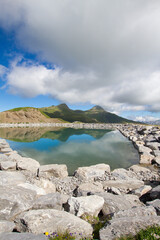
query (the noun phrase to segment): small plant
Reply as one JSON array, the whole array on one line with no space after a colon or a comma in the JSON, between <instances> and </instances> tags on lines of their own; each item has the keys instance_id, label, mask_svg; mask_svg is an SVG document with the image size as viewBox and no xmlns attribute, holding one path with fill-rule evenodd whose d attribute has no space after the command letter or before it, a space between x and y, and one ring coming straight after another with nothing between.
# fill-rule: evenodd
<instances>
[{"instance_id":1,"label":"small plant","mask_svg":"<svg viewBox=\"0 0 160 240\"><path fill-rule=\"evenodd\" d=\"M139 230L141 231L137 233L136 236L128 236L119 238L118 240L160 240L160 226L153 226L149 227L144 230Z\"/></svg>"},{"instance_id":2,"label":"small plant","mask_svg":"<svg viewBox=\"0 0 160 240\"><path fill-rule=\"evenodd\" d=\"M59 232L55 232L51 234L50 234L47 232L44 234L49 237L47 238L50 240L73 240L77 239L77 233L70 233L67 231L64 233ZM92 235L91 238L89 238L83 237L81 233L79 233L80 240L92 240Z\"/></svg>"}]
</instances>

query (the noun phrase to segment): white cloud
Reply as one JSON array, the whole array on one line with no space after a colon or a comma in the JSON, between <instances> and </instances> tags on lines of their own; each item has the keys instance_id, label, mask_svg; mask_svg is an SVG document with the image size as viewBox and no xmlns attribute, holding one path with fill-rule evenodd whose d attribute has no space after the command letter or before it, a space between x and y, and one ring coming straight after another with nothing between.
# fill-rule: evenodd
<instances>
[{"instance_id":1,"label":"white cloud","mask_svg":"<svg viewBox=\"0 0 160 240\"><path fill-rule=\"evenodd\" d=\"M148 116L138 116L135 118L134 119L135 121L146 122L153 121L160 120L159 118L147 115Z\"/></svg>"},{"instance_id":2,"label":"white cloud","mask_svg":"<svg viewBox=\"0 0 160 240\"><path fill-rule=\"evenodd\" d=\"M52 0L26 0L0 0L0 25L8 31L14 30L16 34L16 39L21 47L33 53L37 54L39 58L58 66L54 69L47 69L45 66L32 64L28 66L27 64L17 64L11 68L8 77L8 84L12 93L19 94L30 97L40 94L48 94L59 99L70 103L85 102L89 102L101 105L112 111L139 110L160 111L160 73L159 69L160 61L160 34L159 30L160 20L160 4L159 0L149 1L151 0L111 0L66 0L62 1Z\"/></svg>"}]
</instances>

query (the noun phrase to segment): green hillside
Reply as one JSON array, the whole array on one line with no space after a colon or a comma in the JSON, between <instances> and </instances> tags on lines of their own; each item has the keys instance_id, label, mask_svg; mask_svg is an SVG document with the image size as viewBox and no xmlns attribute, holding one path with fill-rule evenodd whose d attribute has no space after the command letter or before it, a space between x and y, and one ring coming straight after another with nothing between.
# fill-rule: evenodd
<instances>
[{"instance_id":1,"label":"green hillside","mask_svg":"<svg viewBox=\"0 0 160 240\"><path fill-rule=\"evenodd\" d=\"M51 118L59 118L69 122L73 122L77 121L87 123L132 123L133 121L120 117L117 115L106 111L102 108L100 106L96 106L91 109L86 111L76 110L72 110L65 104L61 104L57 106L46 107L38 109L47 116Z\"/></svg>"}]
</instances>

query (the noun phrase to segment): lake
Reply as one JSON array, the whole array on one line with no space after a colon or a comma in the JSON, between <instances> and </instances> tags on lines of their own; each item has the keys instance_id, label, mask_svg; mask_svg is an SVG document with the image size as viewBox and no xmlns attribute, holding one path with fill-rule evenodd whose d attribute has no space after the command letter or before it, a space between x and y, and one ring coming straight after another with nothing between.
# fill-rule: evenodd
<instances>
[{"instance_id":1,"label":"lake","mask_svg":"<svg viewBox=\"0 0 160 240\"><path fill-rule=\"evenodd\" d=\"M103 163L109 164L112 170L116 168L126 168L130 166L139 162L139 156L137 150L132 146L134 145L118 131L106 130L79 129L65 128L57 128L50 128L0 128L0 137L6 139L7 141L13 149L18 151L22 155L26 157L30 157L35 159L39 161L41 165L48 164L66 164L68 168L69 175L72 175L77 168L83 166L88 166L96 164Z\"/></svg>"}]
</instances>

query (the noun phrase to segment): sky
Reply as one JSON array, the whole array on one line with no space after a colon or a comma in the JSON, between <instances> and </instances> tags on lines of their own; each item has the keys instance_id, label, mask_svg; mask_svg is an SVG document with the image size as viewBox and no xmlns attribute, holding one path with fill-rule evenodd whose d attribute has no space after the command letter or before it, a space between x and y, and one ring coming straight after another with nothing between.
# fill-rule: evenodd
<instances>
[{"instance_id":1,"label":"sky","mask_svg":"<svg viewBox=\"0 0 160 240\"><path fill-rule=\"evenodd\" d=\"M39 107L55 105L62 103L68 104L70 108L86 110L98 104L106 110L130 119L143 121L160 119L160 1L158 0L67 0L0 0L0 112L16 107L28 106Z\"/></svg>"}]
</instances>

